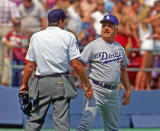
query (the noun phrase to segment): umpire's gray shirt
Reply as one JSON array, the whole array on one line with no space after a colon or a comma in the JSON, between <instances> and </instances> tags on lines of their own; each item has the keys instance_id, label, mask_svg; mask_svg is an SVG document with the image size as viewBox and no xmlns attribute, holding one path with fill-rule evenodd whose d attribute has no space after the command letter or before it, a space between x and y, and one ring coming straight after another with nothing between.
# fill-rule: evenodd
<instances>
[{"instance_id":1,"label":"umpire's gray shirt","mask_svg":"<svg viewBox=\"0 0 160 131\"><path fill-rule=\"evenodd\" d=\"M102 82L104 82L110 84L118 84L120 81L120 72L121 74L120 68L123 67L127 66L129 63L128 59L123 48L119 43L115 42L111 43L106 42L101 38L99 38L89 43L84 49L81 55L80 60L85 64L89 63L89 70L88 68L89 78Z\"/></svg>"},{"instance_id":2,"label":"umpire's gray shirt","mask_svg":"<svg viewBox=\"0 0 160 131\"><path fill-rule=\"evenodd\" d=\"M27 53L26 59L32 61L36 62L37 66L36 73L36 75L46 76L44 75L52 75L56 73L63 73L68 71L69 69L70 71L70 60L80 57L80 53L79 50L75 36L71 33L67 31L63 30L58 27L49 27L45 30L41 31L34 34L31 38L29 49Z\"/></svg>"}]
</instances>

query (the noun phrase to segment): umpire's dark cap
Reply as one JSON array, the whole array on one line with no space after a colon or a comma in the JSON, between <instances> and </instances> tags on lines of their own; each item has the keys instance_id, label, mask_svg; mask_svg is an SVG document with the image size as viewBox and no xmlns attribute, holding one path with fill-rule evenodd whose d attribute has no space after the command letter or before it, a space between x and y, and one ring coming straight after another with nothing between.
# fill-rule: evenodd
<instances>
[{"instance_id":1,"label":"umpire's dark cap","mask_svg":"<svg viewBox=\"0 0 160 131\"><path fill-rule=\"evenodd\" d=\"M119 3L117 2L123 3L123 0L115 0L115 3Z\"/></svg>"},{"instance_id":2,"label":"umpire's dark cap","mask_svg":"<svg viewBox=\"0 0 160 131\"><path fill-rule=\"evenodd\" d=\"M99 22L102 24L108 21L113 23L118 26L118 21L117 17L111 14L108 14L104 15L103 19Z\"/></svg>"},{"instance_id":3,"label":"umpire's dark cap","mask_svg":"<svg viewBox=\"0 0 160 131\"><path fill-rule=\"evenodd\" d=\"M48 22L51 23L55 23L59 21L59 20L63 20L67 17L62 9L53 9L55 10L51 10L48 14Z\"/></svg>"}]
</instances>

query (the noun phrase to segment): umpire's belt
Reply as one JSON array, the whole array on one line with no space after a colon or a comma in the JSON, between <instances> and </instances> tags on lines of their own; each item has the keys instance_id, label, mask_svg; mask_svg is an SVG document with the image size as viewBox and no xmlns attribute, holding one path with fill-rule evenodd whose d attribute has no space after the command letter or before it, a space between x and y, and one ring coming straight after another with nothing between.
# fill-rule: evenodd
<instances>
[{"instance_id":1,"label":"umpire's belt","mask_svg":"<svg viewBox=\"0 0 160 131\"><path fill-rule=\"evenodd\" d=\"M61 77L63 75L68 75L70 73L68 72L64 73L57 73L48 75L42 76L35 76L39 79L46 77Z\"/></svg>"},{"instance_id":2,"label":"umpire's belt","mask_svg":"<svg viewBox=\"0 0 160 131\"><path fill-rule=\"evenodd\" d=\"M112 90L117 88L117 85L109 85L105 83L97 81L96 81L92 79L93 84L97 85L101 87L106 88Z\"/></svg>"}]
</instances>

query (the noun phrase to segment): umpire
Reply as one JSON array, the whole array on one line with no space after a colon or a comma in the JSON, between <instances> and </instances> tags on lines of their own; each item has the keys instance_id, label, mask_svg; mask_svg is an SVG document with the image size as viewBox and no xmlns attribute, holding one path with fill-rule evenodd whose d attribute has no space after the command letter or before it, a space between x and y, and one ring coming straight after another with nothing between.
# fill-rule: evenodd
<instances>
[{"instance_id":1,"label":"umpire","mask_svg":"<svg viewBox=\"0 0 160 131\"><path fill-rule=\"evenodd\" d=\"M27 120L26 131L39 131L44 123L46 114L51 103L55 106L53 107L54 113L54 118L55 126L55 131L70 131L70 119L69 115L70 111L70 99L76 96L70 92L74 91L73 87L70 89L67 88L71 85L67 80L68 73L71 69L70 65L71 65L80 78L85 84L85 95L87 98L91 98L93 94L93 90L84 70L83 66L79 60L80 54L79 50L75 36L71 33L67 31L63 30L64 26L64 21L66 17L62 9L54 9L48 13L48 28L42 31L36 33L31 37L29 49L27 53L26 60L27 58L27 63L24 70L24 74L21 87L20 92L24 94L27 92L29 93L29 96L33 97L34 100L31 112L31 117ZM28 82L30 77L35 69L35 75L37 80L33 82L31 86L28 86Z\"/></svg>"}]
</instances>

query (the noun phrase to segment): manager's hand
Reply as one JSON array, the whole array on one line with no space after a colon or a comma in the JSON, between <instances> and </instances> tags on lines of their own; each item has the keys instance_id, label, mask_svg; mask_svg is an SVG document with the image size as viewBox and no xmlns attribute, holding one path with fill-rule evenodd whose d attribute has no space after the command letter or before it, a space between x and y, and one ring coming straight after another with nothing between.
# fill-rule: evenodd
<instances>
[{"instance_id":1,"label":"manager's hand","mask_svg":"<svg viewBox=\"0 0 160 131\"><path fill-rule=\"evenodd\" d=\"M122 99L122 104L125 105L129 104L130 102L130 100L131 90L126 90L126 91L123 96Z\"/></svg>"}]
</instances>

